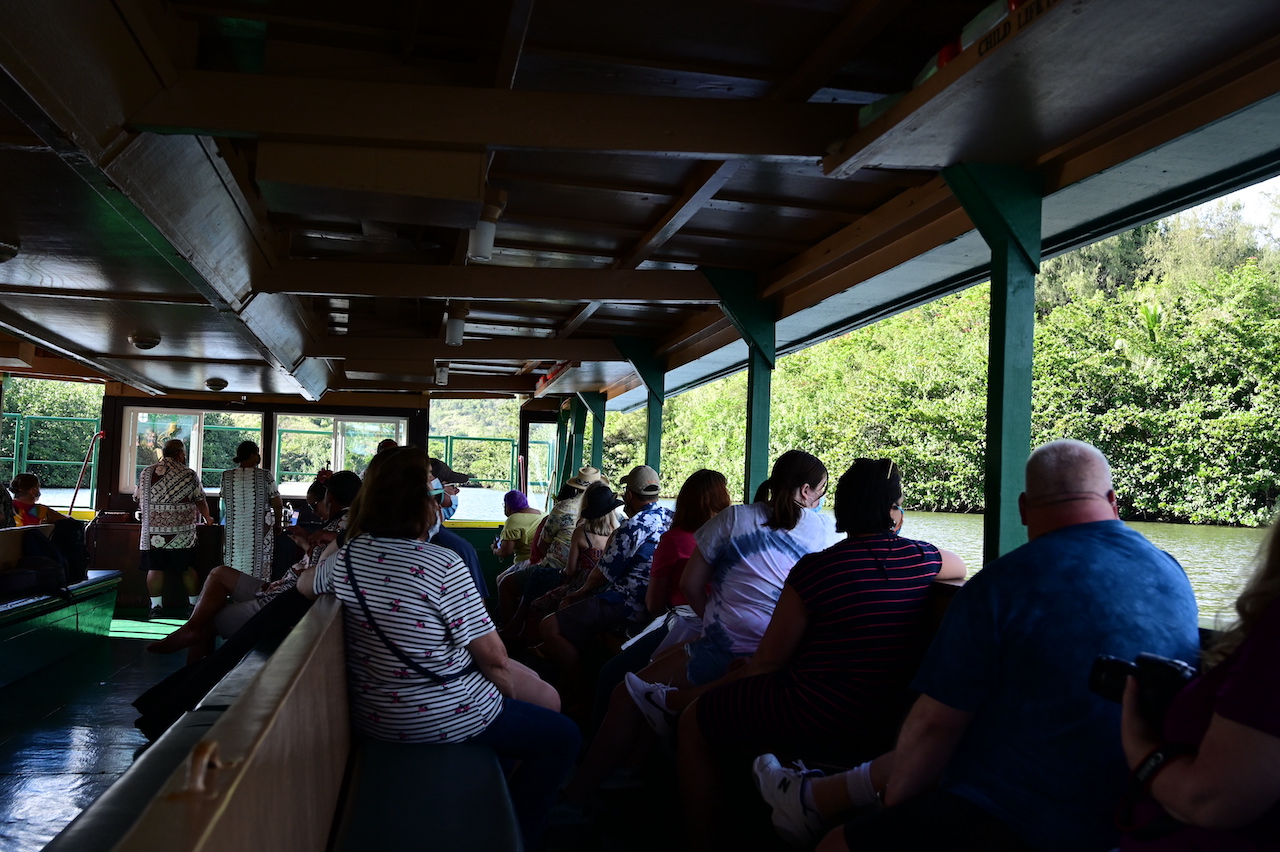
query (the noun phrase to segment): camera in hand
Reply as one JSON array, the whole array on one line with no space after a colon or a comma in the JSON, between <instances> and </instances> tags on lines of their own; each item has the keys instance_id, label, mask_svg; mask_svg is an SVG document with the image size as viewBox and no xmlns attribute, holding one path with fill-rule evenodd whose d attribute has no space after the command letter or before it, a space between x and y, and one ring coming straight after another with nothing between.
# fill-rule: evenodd
<instances>
[{"instance_id":1,"label":"camera in hand","mask_svg":"<svg viewBox=\"0 0 1280 852\"><path fill-rule=\"evenodd\" d=\"M1165 715L1174 697L1195 675L1195 669L1185 662L1143 652L1132 663L1116 657L1101 655L1096 658L1089 677L1089 688L1102 697L1117 703L1121 702L1128 677L1133 676L1138 683L1138 701L1140 713L1157 731L1162 729Z\"/></svg>"}]
</instances>

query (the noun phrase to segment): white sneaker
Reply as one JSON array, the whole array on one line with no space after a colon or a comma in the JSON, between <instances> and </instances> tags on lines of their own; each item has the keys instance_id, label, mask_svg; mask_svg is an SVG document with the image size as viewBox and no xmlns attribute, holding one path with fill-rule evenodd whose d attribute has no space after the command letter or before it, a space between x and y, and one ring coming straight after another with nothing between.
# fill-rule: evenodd
<instances>
[{"instance_id":1,"label":"white sneaker","mask_svg":"<svg viewBox=\"0 0 1280 852\"><path fill-rule=\"evenodd\" d=\"M678 716L668 709L665 698L666 694L675 688L667 685L649 683L630 672L625 675L624 682L631 697L652 729L661 737L672 735Z\"/></svg>"},{"instance_id":2,"label":"white sneaker","mask_svg":"<svg viewBox=\"0 0 1280 852\"><path fill-rule=\"evenodd\" d=\"M798 849L812 849L824 835L827 827L826 822L820 814L804 806L802 792L806 777L819 777L823 774L817 770L798 769L781 765L773 753L758 756L753 763L753 772L759 792L772 809L772 822L779 835L791 846Z\"/></svg>"}]
</instances>

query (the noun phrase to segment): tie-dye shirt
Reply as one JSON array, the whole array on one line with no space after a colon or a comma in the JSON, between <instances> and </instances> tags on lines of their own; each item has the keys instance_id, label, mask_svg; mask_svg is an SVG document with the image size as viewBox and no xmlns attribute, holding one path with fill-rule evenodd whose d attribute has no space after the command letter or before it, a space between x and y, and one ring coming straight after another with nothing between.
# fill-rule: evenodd
<instances>
[{"instance_id":1,"label":"tie-dye shirt","mask_svg":"<svg viewBox=\"0 0 1280 852\"><path fill-rule=\"evenodd\" d=\"M698 550L711 568L712 595L706 604L703 636L737 655L754 653L770 620L783 586L793 566L804 555L826 549L838 540L832 521L813 511L803 511L795 528L791 530L772 529L764 525L771 515L767 504L755 503L749 505L731 506L703 525L695 534Z\"/></svg>"}]
</instances>

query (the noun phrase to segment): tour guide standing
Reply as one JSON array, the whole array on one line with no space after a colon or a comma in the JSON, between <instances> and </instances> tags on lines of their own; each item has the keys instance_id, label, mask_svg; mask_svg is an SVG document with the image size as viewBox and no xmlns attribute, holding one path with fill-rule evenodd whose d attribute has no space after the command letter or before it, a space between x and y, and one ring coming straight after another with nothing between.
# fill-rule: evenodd
<instances>
[{"instance_id":1,"label":"tour guide standing","mask_svg":"<svg viewBox=\"0 0 1280 852\"><path fill-rule=\"evenodd\" d=\"M184 442L174 439L163 445L161 460L142 470L134 496L141 509L140 551L148 554L140 567L147 567L147 583L151 618L163 615L162 599L165 571L180 572L189 603L193 608L197 601L199 588L197 575L192 564L196 542L197 519L213 523L198 475L187 466Z\"/></svg>"},{"instance_id":2,"label":"tour guide standing","mask_svg":"<svg viewBox=\"0 0 1280 852\"><path fill-rule=\"evenodd\" d=\"M276 536L283 532L283 504L274 478L270 471L260 468L261 457L258 445L251 441L244 441L238 447L234 460L238 467L222 472L221 489L225 527L224 561L239 571L266 581L271 580L274 537L270 534L273 528Z\"/></svg>"}]
</instances>

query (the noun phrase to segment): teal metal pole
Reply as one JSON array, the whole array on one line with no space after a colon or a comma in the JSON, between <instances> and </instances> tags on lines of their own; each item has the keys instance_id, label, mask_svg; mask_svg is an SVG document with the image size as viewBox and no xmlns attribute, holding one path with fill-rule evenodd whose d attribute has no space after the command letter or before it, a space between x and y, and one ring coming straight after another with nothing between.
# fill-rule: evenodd
<instances>
[{"instance_id":1,"label":"teal metal pole","mask_svg":"<svg viewBox=\"0 0 1280 852\"><path fill-rule=\"evenodd\" d=\"M649 390L646 414L646 430L645 463L656 471L661 473L661 449L663 425L663 415L664 403L662 397Z\"/></svg>"},{"instance_id":2,"label":"teal metal pole","mask_svg":"<svg viewBox=\"0 0 1280 852\"><path fill-rule=\"evenodd\" d=\"M591 412L593 426L592 437L591 465L598 469L602 469L605 419L606 415L605 407L606 401L606 395L601 392L582 391L578 393L579 400Z\"/></svg>"},{"instance_id":3,"label":"teal metal pole","mask_svg":"<svg viewBox=\"0 0 1280 852\"><path fill-rule=\"evenodd\" d=\"M1032 380L1035 309L1035 281L1041 254L1042 179L1036 174L1006 165L962 164L945 169L943 175L992 251L987 417L986 494L984 524L984 562L989 562L1027 541L1016 499L1023 489L1025 462L1031 446Z\"/></svg>"},{"instance_id":4,"label":"teal metal pole","mask_svg":"<svg viewBox=\"0 0 1280 852\"><path fill-rule=\"evenodd\" d=\"M570 472L576 472L583 464L584 437L587 412L587 407L581 400L575 397L571 402L570 412L571 416L571 457Z\"/></svg>"},{"instance_id":5,"label":"teal metal pole","mask_svg":"<svg viewBox=\"0 0 1280 852\"><path fill-rule=\"evenodd\" d=\"M750 345L748 365L746 439L744 477L744 503L751 503L758 486L769 476L769 447L771 380L773 365L755 345Z\"/></svg>"}]
</instances>

